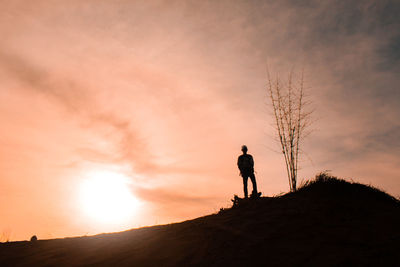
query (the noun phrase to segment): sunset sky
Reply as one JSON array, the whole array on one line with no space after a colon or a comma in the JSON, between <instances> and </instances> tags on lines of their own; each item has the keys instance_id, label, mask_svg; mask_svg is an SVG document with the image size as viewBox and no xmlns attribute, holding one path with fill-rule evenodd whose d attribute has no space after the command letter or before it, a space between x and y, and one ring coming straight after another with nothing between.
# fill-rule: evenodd
<instances>
[{"instance_id":1,"label":"sunset sky","mask_svg":"<svg viewBox=\"0 0 400 267\"><path fill-rule=\"evenodd\" d=\"M296 72L304 69L307 91L314 109L313 132L304 143L299 181L314 177L316 173L329 169L333 175L355 181L373 185L395 196L400 197L400 1L238 1L182 1L74 0L34 1L0 0L0 235L15 240L29 239L34 233L39 239L102 233L143 226L180 221L216 212L222 207L228 207L233 194L242 195L242 183L236 164L241 145L246 144L254 158L258 188L264 195L272 196L289 190L284 160L274 139L275 133L266 90L266 68L284 78L293 67ZM93 188L102 187L102 201L93 203ZM125 205L112 206L117 196ZM100 204L105 208L91 214Z\"/></svg>"}]
</instances>

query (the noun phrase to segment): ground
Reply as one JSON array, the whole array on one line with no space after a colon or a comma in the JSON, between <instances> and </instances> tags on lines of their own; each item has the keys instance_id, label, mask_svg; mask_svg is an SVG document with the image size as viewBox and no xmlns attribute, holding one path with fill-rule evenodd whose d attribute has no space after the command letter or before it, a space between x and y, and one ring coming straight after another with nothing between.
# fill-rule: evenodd
<instances>
[{"instance_id":1,"label":"ground","mask_svg":"<svg viewBox=\"0 0 400 267\"><path fill-rule=\"evenodd\" d=\"M398 200L376 189L363 185L351 183L323 175L316 180L306 185L295 192L276 197L265 197L241 202L228 209L223 209L215 214L179 223L136 229L123 232L86 237L4 243L0 244L0 261L2 266L115 266L277 266L341 266L345 265L394 266L399 265L400 237L400 204Z\"/></svg>"}]
</instances>

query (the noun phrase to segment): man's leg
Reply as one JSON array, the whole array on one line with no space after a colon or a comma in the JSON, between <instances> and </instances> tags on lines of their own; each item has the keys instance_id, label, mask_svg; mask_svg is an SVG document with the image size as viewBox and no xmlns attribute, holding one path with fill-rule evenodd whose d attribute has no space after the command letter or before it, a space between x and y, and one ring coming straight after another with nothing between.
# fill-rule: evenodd
<instances>
[{"instance_id":1,"label":"man's leg","mask_svg":"<svg viewBox=\"0 0 400 267\"><path fill-rule=\"evenodd\" d=\"M253 186L253 194L257 194L258 191L257 190L256 178L255 177L254 172L249 175Z\"/></svg>"},{"instance_id":2,"label":"man's leg","mask_svg":"<svg viewBox=\"0 0 400 267\"><path fill-rule=\"evenodd\" d=\"M243 182L244 190L244 194L245 198L248 198L248 188L247 190L248 175L246 174L242 174Z\"/></svg>"}]
</instances>

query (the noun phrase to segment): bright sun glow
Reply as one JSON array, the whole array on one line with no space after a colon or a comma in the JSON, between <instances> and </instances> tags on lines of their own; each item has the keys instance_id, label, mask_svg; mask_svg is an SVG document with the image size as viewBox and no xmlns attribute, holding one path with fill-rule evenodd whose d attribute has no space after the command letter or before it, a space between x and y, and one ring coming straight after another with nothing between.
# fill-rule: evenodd
<instances>
[{"instance_id":1,"label":"bright sun glow","mask_svg":"<svg viewBox=\"0 0 400 267\"><path fill-rule=\"evenodd\" d=\"M84 213L100 223L115 224L125 224L131 220L138 207L138 200L133 196L129 187L129 179L126 177L120 174L108 171L104 171L100 172L93 172L89 174L87 179L83 180L80 189L80 200Z\"/></svg>"}]
</instances>

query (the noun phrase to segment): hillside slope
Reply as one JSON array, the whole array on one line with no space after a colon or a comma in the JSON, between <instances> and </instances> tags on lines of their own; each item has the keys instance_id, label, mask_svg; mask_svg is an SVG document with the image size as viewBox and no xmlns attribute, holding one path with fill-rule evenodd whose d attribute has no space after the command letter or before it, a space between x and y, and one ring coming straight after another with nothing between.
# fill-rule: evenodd
<instances>
[{"instance_id":1,"label":"hillside slope","mask_svg":"<svg viewBox=\"0 0 400 267\"><path fill-rule=\"evenodd\" d=\"M399 264L400 238L400 205L398 200L378 190L363 185L350 183L323 175L315 181L308 184L296 192L273 198L266 197L256 200L244 201L230 209L221 210L218 214L211 215L180 223L138 229L123 232L86 237L46 240L41 240L34 242L13 242L0 244L0 265L5 266L77 266L82 265L105 266L250 266L254 264L265 266L285 265L300 266L366 265L381 266L394 266Z\"/></svg>"}]
</instances>

